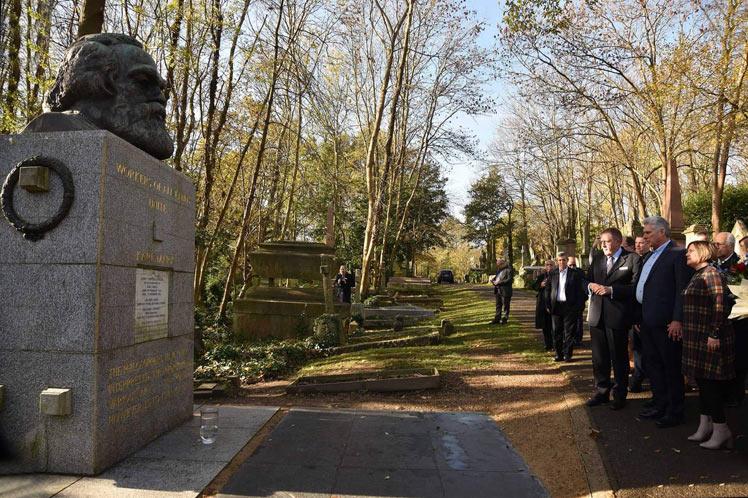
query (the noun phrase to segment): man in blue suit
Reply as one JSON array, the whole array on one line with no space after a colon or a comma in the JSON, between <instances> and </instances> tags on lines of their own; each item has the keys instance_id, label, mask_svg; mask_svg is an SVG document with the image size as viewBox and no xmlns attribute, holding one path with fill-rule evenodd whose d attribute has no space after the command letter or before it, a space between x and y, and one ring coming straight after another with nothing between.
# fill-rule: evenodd
<instances>
[{"instance_id":1,"label":"man in blue suit","mask_svg":"<svg viewBox=\"0 0 748 498\"><path fill-rule=\"evenodd\" d=\"M640 306L640 312L637 320L649 377L651 381L653 394L653 405L640 413L641 418L657 419L656 425L661 428L672 427L683 422L685 394L683 377L681 371L683 300L682 292L693 272L686 264L684 248L678 248L670 238L670 226L663 217L651 216L643 220L643 234L652 249L643 259L641 270L634 286L636 300Z\"/></svg>"}]
</instances>

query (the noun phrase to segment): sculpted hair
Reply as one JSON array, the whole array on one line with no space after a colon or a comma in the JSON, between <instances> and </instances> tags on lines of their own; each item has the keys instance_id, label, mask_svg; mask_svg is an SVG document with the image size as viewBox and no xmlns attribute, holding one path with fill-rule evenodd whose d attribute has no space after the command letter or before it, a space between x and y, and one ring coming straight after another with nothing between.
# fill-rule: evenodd
<instances>
[{"instance_id":1,"label":"sculpted hair","mask_svg":"<svg viewBox=\"0 0 748 498\"><path fill-rule=\"evenodd\" d=\"M69 47L64 60L59 68L56 80L45 101L46 107L51 111L59 112L72 109L79 100L94 100L111 97L116 94L115 82L119 69L119 63L112 47L119 44L132 45L142 49L142 44L135 39L127 35L105 33L89 35L80 38Z\"/></svg>"},{"instance_id":2,"label":"sculpted hair","mask_svg":"<svg viewBox=\"0 0 748 498\"><path fill-rule=\"evenodd\" d=\"M670 238L671 234L669 222L660 216L648 216L642 221L642 225L649 225L653 226L658 229L663 229L666 237Z\"/></svg>"},{"instance_id":3,"label":"sculpted hair","mask_svg":"<svg viewBox=\"0 0 748 498\"><path fill-rule=\"evenodd\" d=\"M601 235L605 234L609 234L615 239L620 242L623 241L623 237L622 232L617 228L613 227L609 227L607 228L601 232Z\"/></svg>"},{"instance_id":4,"label":"sculpted hair","mask_svg":"<svg viewBox=\"0 0 748 498\"><path fill-rule=\"evenodd\" d=\"M717 253L716 249L714 245L708 241L696 240L688 244L688 248L693 246L696 252L699 257L699 262L707 262L716 258Z\"/></svg>"}]
</instances>

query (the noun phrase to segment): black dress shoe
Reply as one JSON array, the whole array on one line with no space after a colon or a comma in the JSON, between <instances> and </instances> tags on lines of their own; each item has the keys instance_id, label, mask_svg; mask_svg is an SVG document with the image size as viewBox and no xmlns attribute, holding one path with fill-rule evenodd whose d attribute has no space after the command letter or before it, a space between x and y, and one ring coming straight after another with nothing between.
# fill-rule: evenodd
<instances>
[{"instance_id":1,"label":"black dress shoe","mask_svg":"<svg viewBox=\"0 0 748 498\"><path fill-rule=\"evenodd\" d=\"M656 408L649 408L642 410L639 414L639 418L650 419L661 419L664 415L663 411L659 410Z\"/></svg>"},{"instance_id":2,"label":"black dress shoe","mask_svg":"<svg viewBox=\"0 0 748 498\"><path fill-rule=\"evenodd\" d=\"M554 358L555 363L556 362L560 362L565 360L564 359L562 356L558 355L557 354Z\"/></svg>"},{"instance_id":3,"label":"black dress shoe","mask_svg":"<svg viewBox=\"0 0 748 498\"><path fill-rule=\"evenodd\" d=\"M493 320L487 323L490 325L495 325L500 323L499 321Z\"/></svg>"},{"instance_id":4,"label":"black dress shoe","mask_svg":"<svg viewBox=\"0 0 748 498\"><path fill-rule=\"evenodd\" d=\"M609 402L609 396L600 394L598 393L593 396L586 401L586 405L590 407L599 406L597 405L605 404Z\"/></svg>"},{"instance_id":5,"label":"black dress shoe","mask_svg":"<svg viewBox=\"0 0 748 498\"><path fill-rule=\"evenodd\" d=\"M613 410L618 410L623 409L626 403L626 400L622 398L614 398L612 404L611 402L610 409Z\"/></svg>"},{"instance_id":6,"label":"black dress shoe","mask_svg":"<svg viewBox=\"0 0 748 498\"><path fill-rule=\"evenodd\" d=\"M650 398L650 399L644 402L642 406L643 406L644 409L651 408L655 407L655 402L654 398Z\"/></svg>"},{"instance_id":7,"label":"black dress shoe","mask_svg":"<svg viewBox=\"0 0 748 498\"><path fill-rule=\"evenodd\" d=\"M683 417L679 416L665 415L656 421L655 425L659 428L668 428L677 426L683 423Z\"/></svg>"},{"instance_id":8,"label":"black dress shoe","mask_svg":"<svg viewBox=\"0 0 748 498\"><path fill-rule=\"evenodd\" d=\"M573 361L571 356L565 356L563 359L564 362L569 362Z\"/></svg>"}]
</instances>

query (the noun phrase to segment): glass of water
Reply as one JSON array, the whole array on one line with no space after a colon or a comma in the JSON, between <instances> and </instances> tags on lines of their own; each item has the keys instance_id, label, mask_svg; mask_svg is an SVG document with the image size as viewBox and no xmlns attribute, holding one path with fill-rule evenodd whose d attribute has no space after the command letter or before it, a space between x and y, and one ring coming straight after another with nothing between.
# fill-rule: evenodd
<instances>
[{"instance_id":1,"label":"glass of water","mask_svg":"<svg viewBox=\"0 0 748 498\"><path fill-rule=\"evenodd\" d=\"M208 445L214 443L217 436L219 421L218 407L203 407L200 411L201 423L200 430L200 434L203 444Z\"/></svg>"}]
</instances>

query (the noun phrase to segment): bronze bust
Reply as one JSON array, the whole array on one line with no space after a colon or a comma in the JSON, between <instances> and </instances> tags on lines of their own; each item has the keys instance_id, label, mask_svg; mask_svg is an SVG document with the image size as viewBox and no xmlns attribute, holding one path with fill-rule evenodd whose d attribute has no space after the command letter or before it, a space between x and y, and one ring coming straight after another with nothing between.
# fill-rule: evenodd
<instances>
[{"instance_id":1,"label":"bronze bust","mask_svg":"<svg viewBox=\"0 0 748 498\"><path fill-rule=\"evenodd\" d=\"M91 34L80 38L69 47L57 75L56 81L45 101L45 113L30 122L23 132L64 131L95 129L106 129L162 161L172 156L174 145L165 125L167 97L165 91L166 83L159 74L155 63L151 56L144 51L141 43L126 34Z\"/></svg>"}]
</instances>

